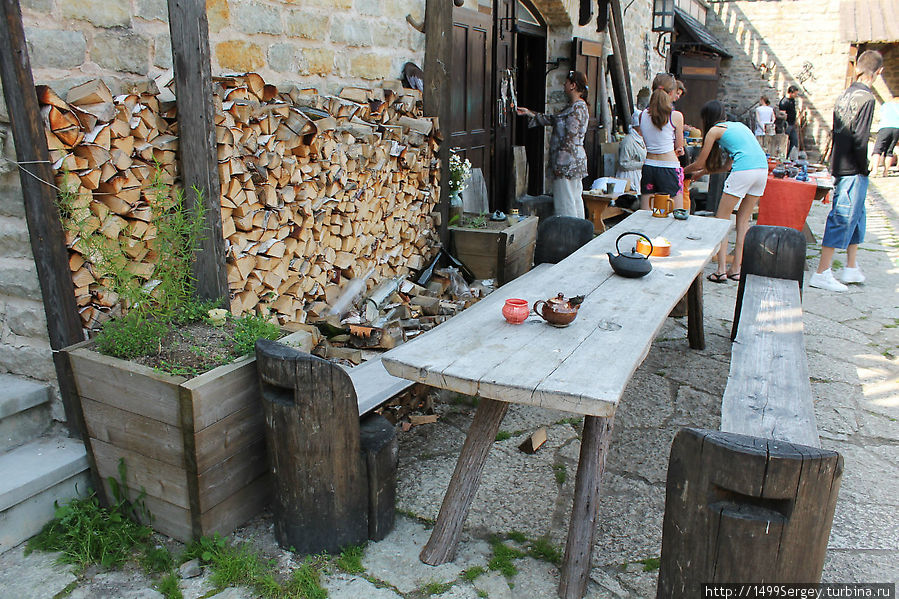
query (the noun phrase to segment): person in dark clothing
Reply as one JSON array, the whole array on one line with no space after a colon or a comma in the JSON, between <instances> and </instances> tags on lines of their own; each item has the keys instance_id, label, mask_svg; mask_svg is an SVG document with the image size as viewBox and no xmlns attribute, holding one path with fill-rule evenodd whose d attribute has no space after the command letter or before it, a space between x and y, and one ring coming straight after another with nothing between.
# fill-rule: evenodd
<instances>
[{"instance_id":1,"label":"person in dark clothing","mask_svg":"<svg viewBox=\"0 0 899 599\"><path fill-rule=\"evenodd\" d=\"M789 141L787 153L788 158L793 148L798 146L798 134L796 128L797 111L796 104L796 98L799 94L799 89L794 85L789 85L786 96L781 99L778 105L778 109L786 113L786 123L784 132L788 135Z\"/></svg>"},{"instance_id":2,"label":"person in dark clothing","mask_svg":"<svg viewBox=\"0 0 899 599\"><path fill-rule=\"evenodd\" d=\"M827 218L822 243L821 256L817 270L809 279L809 286L834 291L846 291L846 283L862 283L866 279L856 261L858 245L864 240L866 219L865 206L869 170L867 147L876 103L871 87L883 70L883 59L881 53L874 51L865 51L856 61L856 81L837 99L834 109L831 171L835 179L834 197L831 210ZM836 280L831 270L835 248L847 249L847 264L841 273L841 282Z\"/></svg>"}]
</instances>

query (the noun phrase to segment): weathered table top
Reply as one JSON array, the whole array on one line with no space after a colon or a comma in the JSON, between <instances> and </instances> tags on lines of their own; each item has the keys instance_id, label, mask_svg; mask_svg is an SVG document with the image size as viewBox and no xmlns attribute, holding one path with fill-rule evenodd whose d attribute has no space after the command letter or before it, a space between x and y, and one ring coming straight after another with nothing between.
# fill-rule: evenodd
<instances>
[{"instance_id":1,"label":"weathered table top","mask_svg":"<svg viewBox=\"0 0 899 599\"><path fill-rule=\"evenodd\" d=\"M469 395L538 406L594 416L611 417L632 374L642 362L668 314L685 293L728 232L728 220L691 216L686 222L652 217L649 211L638 211L558 264L538 269L508 283L459 315L422 336L391 351L383 360L388 371L396 376ZM670 257L652 257L653 272L643 278L629 279L614 275L605 252L614 252L616 238L625 231L639 231L652 238L663 236L673 244ZM518 297L533 302L557 296L560 291L568 297L585 295L576 320L566 328L554 328L532 313L526 322L515 326L506 322L500 312L506 299ZM631 251L638 237L630 236L621 240L621 252Z\"/></svg>"}]
</instances>

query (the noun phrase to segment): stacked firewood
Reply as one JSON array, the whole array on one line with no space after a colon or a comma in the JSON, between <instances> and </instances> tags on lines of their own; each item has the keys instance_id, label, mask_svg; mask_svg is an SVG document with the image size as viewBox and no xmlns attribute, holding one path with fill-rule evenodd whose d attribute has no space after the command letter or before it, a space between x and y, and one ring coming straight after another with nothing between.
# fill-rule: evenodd
<instances>
[{"instance_id":1,"label":"stacked firewood","mask_svg":"<svg viewBox=\"0 0 899 599\"><path fill-rule=\"evenodd\" d=\"M72 274L78 308L85 328L92 328L120 302L110 278L111 255L120 256L128 263L122 266L145 282L152 280L156 259L153 241L156 235L149 195L174 182L176 170L175 159L178 144L174 119L174 105L162 103L147 89L114 97L102 81L94 80L70 89L65 102L46 85L37 88L51 161L55 170Z\"/></svg>"},{"instance_id":2,"label":"stacked firewood","mask_svg":"<svg viewBox=\"0 0 899 599\"><path fill-rule=\"evenodd\" d=\"M221 205L232 313L275 313L280 322L301 322L326 312L351 279L364 280L367 287L425 266L436 251L435 211L439 178L437 119L422 118L420 93L388 82L378 89L347 88L337 97L320 95L313 89L279 91L253 73L241 76L216 78L216 133L221 190ZM85 328L93 328L119 302L93 251L82 243L86 236L101 234L126 255L128 270L151 284L156 256L153 241L156 235L148 195L176 180L177 126L174 104L146 90L114 97L98 79L71 89L65 102L45 86L38 88L57 185L70 198L64 218L78 305Z\"/></svg>"},{"instance_id":3,"label":"stacked firewood","mask_svg":"<svg viewBox=\"0 0 899 599\"><path fill-rule=\"evenodd\" d=\"M222 184L222 212L232 313L272 309L289 321L304 322L307 314L318 317L334 304L348 280L365 277L368 286L425 266L437 242L432 214L436 205L439 174L436 155L437 141L433 119L422 118L419 92L400 88L344 89L340 97L319 95L315 89L293 89L280 93L255 73L242 76L217 78L217 134L220 177Z\"/></svg>"}]
</instances>

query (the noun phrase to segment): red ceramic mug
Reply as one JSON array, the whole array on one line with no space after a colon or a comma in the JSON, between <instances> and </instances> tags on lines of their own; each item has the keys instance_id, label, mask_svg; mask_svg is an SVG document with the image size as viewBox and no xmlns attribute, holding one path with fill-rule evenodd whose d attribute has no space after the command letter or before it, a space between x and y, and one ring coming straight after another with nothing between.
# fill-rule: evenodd
<instances>
[{"instance_id":1,"label":"red ceramic mug","mask_svg":"<svg viewBox=\"0 0 899 599\"><path fill-rule=\"evenodd\" d=\"M526 320L530 312L529 306L527 301L522 299L512 298L506 300L502 309L502 313L505 319L511 324L520 324Z\"/></svg>"}]
</instances>

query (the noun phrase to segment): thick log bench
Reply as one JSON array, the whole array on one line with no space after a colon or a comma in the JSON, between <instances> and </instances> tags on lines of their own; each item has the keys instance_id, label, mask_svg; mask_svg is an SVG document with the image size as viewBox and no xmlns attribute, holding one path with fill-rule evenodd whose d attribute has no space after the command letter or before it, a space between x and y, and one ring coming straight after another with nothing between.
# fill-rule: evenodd
<instances>
[{"instance_id":1,"label":"thick log bench","mask_svg":"<svg viewBox=\"0 0 899 599\"><path fill-rule=\"evenodd\" d=\"M383 538L394 528L395 490L398 446L394 427L380 415L372 414L359 418L360 406L351 376L336 364L273 341L257 340L256 351L262 404L266 422L266 444L274 489L273 507L276 539L281 546L303 554L338 551L345 546Z\"/></svg>"},{"instance_id":2,"label":"thick log bench","mask_svg":"<svg viewBox=\"0 0 899 599\"><path fill-rule=\"evenodd\" d=\"M755 583L820 582L843 466L840 454L821 449L817 431L803 333L800 287L804 263L804 239L798 231L781 227L755 226L747 233L743 272L734 320L734 339L729 377L722 402L721 431L682 428L673 442L668 470L661 564L656 598L700 597L702 583L750 582ZM757 274L765 270L787 278ZM801 261L791 248L800 248Z\"/></svg>"}]
</instances>

